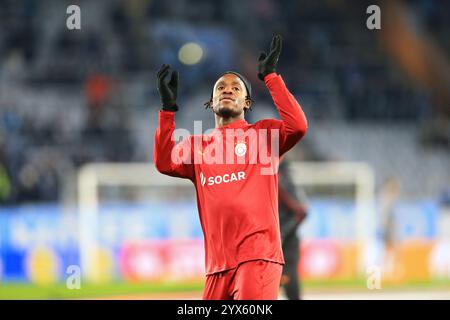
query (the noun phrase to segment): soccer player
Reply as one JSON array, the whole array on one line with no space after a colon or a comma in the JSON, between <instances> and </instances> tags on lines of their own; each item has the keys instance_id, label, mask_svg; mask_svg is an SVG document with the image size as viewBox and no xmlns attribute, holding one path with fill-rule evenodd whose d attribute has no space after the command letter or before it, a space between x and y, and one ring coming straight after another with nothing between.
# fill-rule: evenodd
<instances>
[{"instance_id":1,"label":"soccer player","mask_svg":"<svg viewBox=\"0 0 450 320\"><path fill-rule=\"evenodd\" d=\"M307 204L306 197L303 190L297 190L292 180L292 176L289 170L289 163L288 159L283 157L280 163L278 175L279 177L279 205L280 227L283 253L285 261L281 280L281 284L284 289L287 299L292 300L297 300L301 299L300 280L298 272L298 267L300 256L300 240L297 235L298 226L303 222L307 215Z\"/></svg>"},{"instance_id":2,"label":"soccer player","mask_svg":"<svg viewBox=\"0 0 450 320\"><path fill-rule=\"evenodd\" d=\"M273 300L277 299L284 261L281 246L278 211L278 159L304 137L307 130L307 120L299 104L287 88L282 78L276 71L282 45L281 36L277 35L272 38L270 53L261 53L258 62L258 77L266 84L282 120L266 119L253 124L247 123L244 116L252 104L250 83L238 72L225 72L214 84L210 101L205 105L214 112L215 128L210 135L190 135L176 145L173 136L175 128L175 114L179 109L177 102L178 73L163 65L157 75L158 90L161 98L162 108L159 113L159 121L155 136L154 161L157 169L164 174L191 180L195 184L198 209L205 242L205 258L206 280L203 299L224 300L252 299L259 300L266 299ZM275 170L264 170L269 168L275 167Z\"/></svg>"}]
</instances>

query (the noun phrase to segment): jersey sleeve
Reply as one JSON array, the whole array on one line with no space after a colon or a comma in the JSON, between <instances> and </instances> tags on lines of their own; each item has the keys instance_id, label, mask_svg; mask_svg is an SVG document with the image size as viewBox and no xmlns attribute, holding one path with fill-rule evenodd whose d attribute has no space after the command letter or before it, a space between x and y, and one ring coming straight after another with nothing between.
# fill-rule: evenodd
<instances>
[{"instance_id":1,"label":"jersey sleeve","mask_svg":"<svg viewBox=\"0 0 450 320\"><path fill-rule=\"evenodd\" d=\"M159 113L158 126L155 136L154 155L154 162L158 171L169 176L184 178L193 180L195 176L194 171L194 167L192 153L192 136L189 136L183 139L180 143L176 144L174 140L173 135L175 128L175 119L174 121L175 112L165 111L161 110Z\"/></svg>"},{"instance_id":2,"label":"jersey sleeve","mask_svg":"<svg viewBox=\"0 0 450 320\"><path fill-rule=\"evenodd\" d=\"M287 88L281 76L275 73L271 73L264 78L265 83L268 88L275 105L277 108L281 118L281 120L272 120L273 125L280 130L279 134L280 140L280 156L284 154L303 138L307 131L308 127L307 119L300 105Z\"/></svg>"}]
</instances>

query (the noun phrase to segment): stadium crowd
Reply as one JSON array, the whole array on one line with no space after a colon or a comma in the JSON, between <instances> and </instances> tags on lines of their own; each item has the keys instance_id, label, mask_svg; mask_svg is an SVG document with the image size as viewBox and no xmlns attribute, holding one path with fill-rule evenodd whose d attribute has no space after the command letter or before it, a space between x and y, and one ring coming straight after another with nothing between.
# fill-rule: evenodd
<instances>
[{"instance_id":1,"label":"stadium crowd","mask_svg":"<svg viewBox=\"0 0 450 320\"><path fill-rule=\"evenodd\" d=\"M159 107L154 75L161 63L168 63L181 72L179 100L189 112L180 115L179 122L188 126L192 119L203 119L205 111L202 106L217 75L227 69L235 69L246 75L254 85L255 107L249 115L251 121L271 115L270 96L256 76L257 50L267 42L265 35L278 32L286 39L280 71L292 91L299 99L312 122L317 121L397 123L402 121L416 123L437 117L430 106L433 102L430 91L416 86L380 48L376 32L369 32L365 27L365 2L352 3L341 1L285 1L263 0L213 2L205 0L145 1L77 1L81 8L82 30L69 31L65 26L66 13L65 2L48 0L40 1L24 1L2 0L0 4L0 203L9 204L60 200L65 181L84 163L95 161L149 161L151 152L145 145L151 145L153 133L147 131ZM450 12L449 3L416 0L404 2L416 12L415 19L429 32L448 54L450 50L448 16ZM178 49L188 41L202 44L203 56L199 63L193 66L182 64L178 58ZM306 140L301 153L302 159L324 160L328 155L318 153L313 144ZM440 140L444 149L449 147L449 135ZM448 122L443 121L443 129L448 130Z\"/></svg>"}]
</instances>

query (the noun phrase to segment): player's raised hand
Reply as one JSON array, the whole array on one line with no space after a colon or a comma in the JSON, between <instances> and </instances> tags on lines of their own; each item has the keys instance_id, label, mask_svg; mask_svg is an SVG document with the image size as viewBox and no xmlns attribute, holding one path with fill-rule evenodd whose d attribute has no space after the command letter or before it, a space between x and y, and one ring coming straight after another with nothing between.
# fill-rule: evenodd
<instances>
[{"instance_id":1,"label":"player's raised hand","mask_svg":"<svg viewBox=\"0 0 450 320\"><path fill-rule=\"evenodd\" d=\"M259 62L258 67L258 77L264 81L264 77L269 74L276 72L276 68L281 51L282 45L282 39L281 35L276 35L272 38L269 55L265 52L261 52L258 61Z\"/></svg>"},{"instance_id":2,"label":"player's raised hand","mask_svg":"<svg viewBox=\"0 0 450 320\"><path fill-rule=\"evenodd\" d=\"M162 109L166 111L178 111L178 107L176 102L177 96L178 80L179 76L177 71L171 70L171 65L163 64L159 70L157 74L157 86L161 101L162 105ZM170 72L170 79L167 81L166 79L169 75Z\"/></svg>"}]
</instances>

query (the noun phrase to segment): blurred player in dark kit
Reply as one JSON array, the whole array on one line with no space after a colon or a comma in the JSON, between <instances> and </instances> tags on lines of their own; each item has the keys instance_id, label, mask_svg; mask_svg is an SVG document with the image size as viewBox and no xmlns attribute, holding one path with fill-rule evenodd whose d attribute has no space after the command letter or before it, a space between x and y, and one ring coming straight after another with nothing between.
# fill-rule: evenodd
<instances>
[{"instance_id":1,"label":"blurred player in dark kit","mask_svg":"<svg viewBox=\"0 0 450 320\"><path fill-rule=\"evenodd\" d=\"M296 188L292 179L292 175L289 169L289 161L286 157L282 157L280 164L278 173L279 179L279 209L280 225L283 253L285 261L281 282L281 285L284 289L287 299L292 300L297 300L301 299L300 280L298 272L298 268L300 256L300 240L297 234L298 227L303 222L307 215L307 200L303 190Z\"/></svg>"}]
</instances>

